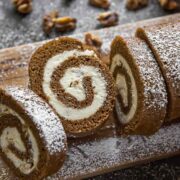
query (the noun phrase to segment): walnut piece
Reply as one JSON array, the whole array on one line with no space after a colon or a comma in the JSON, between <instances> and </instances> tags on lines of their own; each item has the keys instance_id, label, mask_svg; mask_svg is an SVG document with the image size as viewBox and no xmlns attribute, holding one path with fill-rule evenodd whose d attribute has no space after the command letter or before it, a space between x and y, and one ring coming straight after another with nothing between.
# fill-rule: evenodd
<instances>
[{"instance_id":1,"label":"walnut piece","mask_svg":"<svg viewBox=\"0 0 180 180\"><path fill-rule=\"evenodd\" d=\"M159 0L160 5L165 9L168 10L174 10L180 7L180 3L176 2L178 1L172 0Z\"/></svg>"},{"instance_id":2,"label":"walnut piece","mask_svg":"<svg viewBox=\"0 0 180 180\"><path fill-rule=\"evenodd\" d=\"M26 14L30 13L32 10L32 0L12 0L12 2L14 5L16 9L19 13Z\"/></svg>"},{"instance_id":3,"label":"walnut piece","mask_svg":"<svg viewBox=\"0 0 180 180\"><path fill-rule=\"evenodd\" d=\"M100 23L102 26L107 27L117 25L119 19L119 15L115 12L103 12L105 13L100 13L97 19Z\"/></svg>"},{"instance_id":4,"label":"walnut piece","mask_svg":"<svg viewBox=\"0 0 180 180\"><path fill-rule=\"evenodd\" d=\"M47 34L51 33L51 32L53 28L55 23L54 23L53 19L58 17L58 12L57 11L53 11L47 14L43 17L43 31Z\"/></svg>"},{"instance_id":5,"label":"walnut piece","mask_svg":"<svg viewBox=\"0 0 180 180\"><path fill-rule=\"evenodd\" d=\"M96 7L107 9L110 7L110 3L109 0L89 0L89 4Z\"/></svg>"},{"instance_id":6,"label":"walnut piece","mask_svg":"<svg viewBox=\"0 0 180 180\"><path fill-rule=\"evenodd\" d=\"M103 63L109 67L109 53L107 53L103 52L102 48L101 48L103 43L101 38L98 36L94 34L88 32L88 33L85 34L84 41L85 45L86 45L96 52L100 58Z\"/></svg>"},{"instance_id":7,"label":"walnut piece","mask_svg":"<svg viewBox=\"0 0 180 180\"><path fill-rule=\"evenodd\" d=\"M89 46L95 47L99 52L100 50L102 45L102 41L100 37L91 33L86 33L85 36L85 44Z\"/></svg>"},{"instance_id":8,"label":"walnut piece","mask_svg":"<svg viewBox=\"0 0 180 180\"><path fill-rule=\"evenodd\" d=\"M126 0L126 8L130 10L136 10L144 7L148 5L148 0Z\"/></svg>"},{"instance_id":9,"label":"walnut piece","mask_svg":"<svg viewBox=\"0 0 180 180\"><path fill-rule=\"evenodd\" d=\"M64 32L74 30L76 28L76 24L77 20L76 19L69 16L65 16L65 17L54 18L53 21L55 24L55 29L60 32Z\"/></svg>"}]
</instances>

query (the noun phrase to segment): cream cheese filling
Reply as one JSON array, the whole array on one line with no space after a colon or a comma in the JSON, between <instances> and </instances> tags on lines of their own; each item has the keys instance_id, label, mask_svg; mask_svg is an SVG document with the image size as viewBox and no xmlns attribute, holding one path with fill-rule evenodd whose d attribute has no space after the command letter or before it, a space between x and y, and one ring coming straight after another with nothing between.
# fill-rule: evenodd
<instances>
[{"instance_id":1,"label":"cream cheese filling","mask_svg":"<svg viewBox=\"0 0 180 180\"><path fill-rule=\"evenodd\" d=\"M22 152L26 152L26 149L24 143L21 138L20 133L16 127L7 127L5 128L4 128L0 137L0 142L1 148L4 153L7 157L14 165L15 167L21 171L21 173L26 174L30 174L37 166L39 159L39 151L37 142L30 128L27 128L27 133L29 134L29 138L32 144L32 146L33 164L30 163L24 160L19 159L8 147L9 144L13 144L18 150ZM25 121L13 110L10 108L2 104L0 104L0 116L1 116L5 114L11 114L15 116L19 119L22 124L22 125L26 125Z\"/></svg>"},{"instance_id":2,"label":"cream cheese filling","mask_svg":"<svg viewBox=\"0 0 180 180\"><path fill-rule=\"evenodd\" d=\"M133 76L132 72L128 64L124 58L120 54L116 54L112 59L112 64L110 69L113 74L114 71L116 66L121 66L126 69L127 72L131 80L131 84L132 100L132 105L130 110L128 114L126 114L122 111L120 103L116 99L116 111L118 115L119 120L122 124L126 124L130 122L133 118L135 114L137 107L137 90L134 77ZM122 74L118 74L116 77L115 82L116 80L116 85L118 88L119 92L123 99L123 104L126 106L128 106L128 88L126 80L125 82L125 78Z\"/></svg>"},{"instance_id":3,"label":"cream cheese filling","mask_svg":"<svg viewBox=\"0 0 180 180\"><path fill-rule=\"evenodd\" d=\"M80 120L86 118L88 118L94 114L103 106L107 96L106 88L107 84L99 69L93 66L83 65L78 66L80 67L74 67L67 69L64 75L59 81L59 82L66 92L67 92L73 96L79 101L81 101L85 99L85 91L83 86L82 83L83 78L88 76L91 77L94 94L94 98L92 104L84 108L80 109L79 109L68 107L57 99L57 97L53 92L51 89L50 84L52 75L55 69L68 59L70 57L74 57L74 56L78 58L80 56L96 56L96 54L92 51L88 50L84 51L73 50L71 51L66 51L53 57L49 59L44 68L43 82L42 86L44 92L49 99L49 103L53 106L58 114L68 120L73 120L71 121Z\"/></svg>"}]
</instances>

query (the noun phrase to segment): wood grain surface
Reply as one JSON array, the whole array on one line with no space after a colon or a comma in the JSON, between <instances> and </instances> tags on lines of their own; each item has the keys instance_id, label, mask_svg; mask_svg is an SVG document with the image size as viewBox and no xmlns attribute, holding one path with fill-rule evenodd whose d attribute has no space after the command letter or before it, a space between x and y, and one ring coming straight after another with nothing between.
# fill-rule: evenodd
<instances>
[{"instance_id":1,"label":"wood grain surface","mask_svg":"<svg viewBox=\"0 0 180 180\"><path fill-rule=\"evenodd\" d=\"M114 122L116 118L112 115L108 123L97 134L87 138L75 139L69 139L68 144L69 148L66 160L62 168L55 174L46 179L78 179L88 177L118 169L124 168L138 164L180 154L180 123L173 124L169 126L164 126L155 134L149 137L141 136L129 136L123 137L117 134L118 125ZM44 43L43 41L39 43L31 44L0 50L0 86L11 85L28 86L28 63L31 55L35 49ZM103 50L105 53L109 53L110 44L115 35L121 35L126 37L134 35L136 28L140 26L164 23L180 19L180 14L176 14L169 16L143 21L131 24L128 24L107 29L94 31L93 33L98 34L103 40ZM3 162L0 158L0 179L16 179L14 175ZM77 34L77 35L72 36L82 40L85 34Z\"/></svg>"}]
</instances>

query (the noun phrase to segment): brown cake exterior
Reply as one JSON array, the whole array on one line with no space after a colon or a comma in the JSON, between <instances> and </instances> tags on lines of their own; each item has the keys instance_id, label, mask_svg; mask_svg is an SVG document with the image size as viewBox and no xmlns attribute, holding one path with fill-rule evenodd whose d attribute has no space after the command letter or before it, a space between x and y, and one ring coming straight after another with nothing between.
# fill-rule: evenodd
<instances>
[{"instance_id":1,"label":"brown cake exterior","mask_svg":"<svg viewBox=\"0 0 180 180\"><path fill-rule=\"evenodd\" d=\"M41 179L46 176L57 172L64 162L66 150L66 136L62 125L58 117L46 103L39 97L35 93L28 89L13 87L6 87L0 90L0 154L4 160L18 177L21 179Z\"/></svg>"},{"instance_id":2,"label":"brown cake exterior","mask_svg":"<svg viewBox=\"0 0 180 180\"><path fill-rule=\"evenodd\" d=\"M81 42L73 38L63 37L49 42L38 49L33 55L30 61L29 67L30 85L31 89L47 101L59 116L68 135L79 136L83 136L95 131L95 130L103 125L107 120L113 108L115 97L115 91L113 79L107 67L100 60L95 51L85 47Z\"/></svg>"},{"instance_id":3,"label":"brown cake exterior","mask_svg":"<svg viewBox=\"0 0 180 180\"><path fill-rule=\"evenodd\" d=\"M153 52L160 67L163 75L165 79L167 85L168 95L168 111L166 119L167 122L169 122L180 117L180 20L179 22L160 25L158 26L154 26L142 28L139 28L136 33L138 37L142 38L146 41Z\"/></svg>"},{"instance_id":4,"label":"brown cake exterior","mask_svg":"<svg viewBox=\"0 0 180 180\"><path fill-rule=\"evenodd\" d=\"M159 68L157 63L152 53L148 47L145 42L137 38L124 39L118 35L113 41L111 46L110 61L110 69L116 82L117 89L118 95L116 101L116 114L118 119L121 124L122 129L122 133L127 134L137 134L148 135L152 134L158 130L161 126L164 120L166 114L167 102L167 97L165 84Z\"/></svg>"}]
</instances>

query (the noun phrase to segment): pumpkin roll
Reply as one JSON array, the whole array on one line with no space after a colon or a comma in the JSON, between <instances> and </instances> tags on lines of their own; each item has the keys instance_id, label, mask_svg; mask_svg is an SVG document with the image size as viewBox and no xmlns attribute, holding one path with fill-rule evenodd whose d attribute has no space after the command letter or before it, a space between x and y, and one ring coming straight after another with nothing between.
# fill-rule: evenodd
<instances>
[{"instance_id":1,"label":"pumpkin roll","mask_svg":"<svg viewBox=\"0 0 180 180\"><path fill-rule=\"evenodd\" d=\"M169 122L180 117L180 20L179 22L166 24L155 26L147 27L143 28L139 28L136 33L137 36L146 41L149 46L153 52L160 67L166 82L168 94L168 111L166 119L167 122Z\"/></svg>"},{"instance_id":2,"label":"pumpkin roll","mask_svg":"<svg viewBox=\"0 0 180 180\"><path fill-rule=\"evenodd\" d=\"M157 63L152 53L148 47L145 42L137 38L132 38L124 39L118 35L113 41L111 46L110 59L110 69L112 73L115 80L118 94L116 100L115 110L117 117L118 121L121 125L121 133L126 134L135 134L148 135L152 134L158 130L161 126L164 120L166 114L167 102L167 96L165 84L159 68Z\"/></svg>"},{"instance_id":3,"label":"pumpkin roll","mask_svg":"<svg viewBox=\"0 0 180 180\"><path fill-rule=\"evenodd\" d=\"M63 37L49 42L38 49L36 51L32 56L29 66L30 88L47 101L59 116L62 121L65 130L69 136L83 136L94 132L97 128L101 127L108 118L113 108L115 99L115 89L112 76L106 66L101 62L99 57L93 50L86 47L79 41L75 39L66 37Z\"/></svg>"},{"instance_id":4,"label":"pumpkin roll","mask_svg":"<svg viewBox=\"0 0 180 180\"><path fill-rule=\"evenodd\" d=\"M56 172L62 165L65 158L66 146L66 136L62 125L58 117L47 104L39 97L35 93L28 89L13 87L5 87L4 89L0 89L0 154L5 162L7 163L14 173L22 179L40 179L46 176Z\"/></svg>"}]
</instances>

